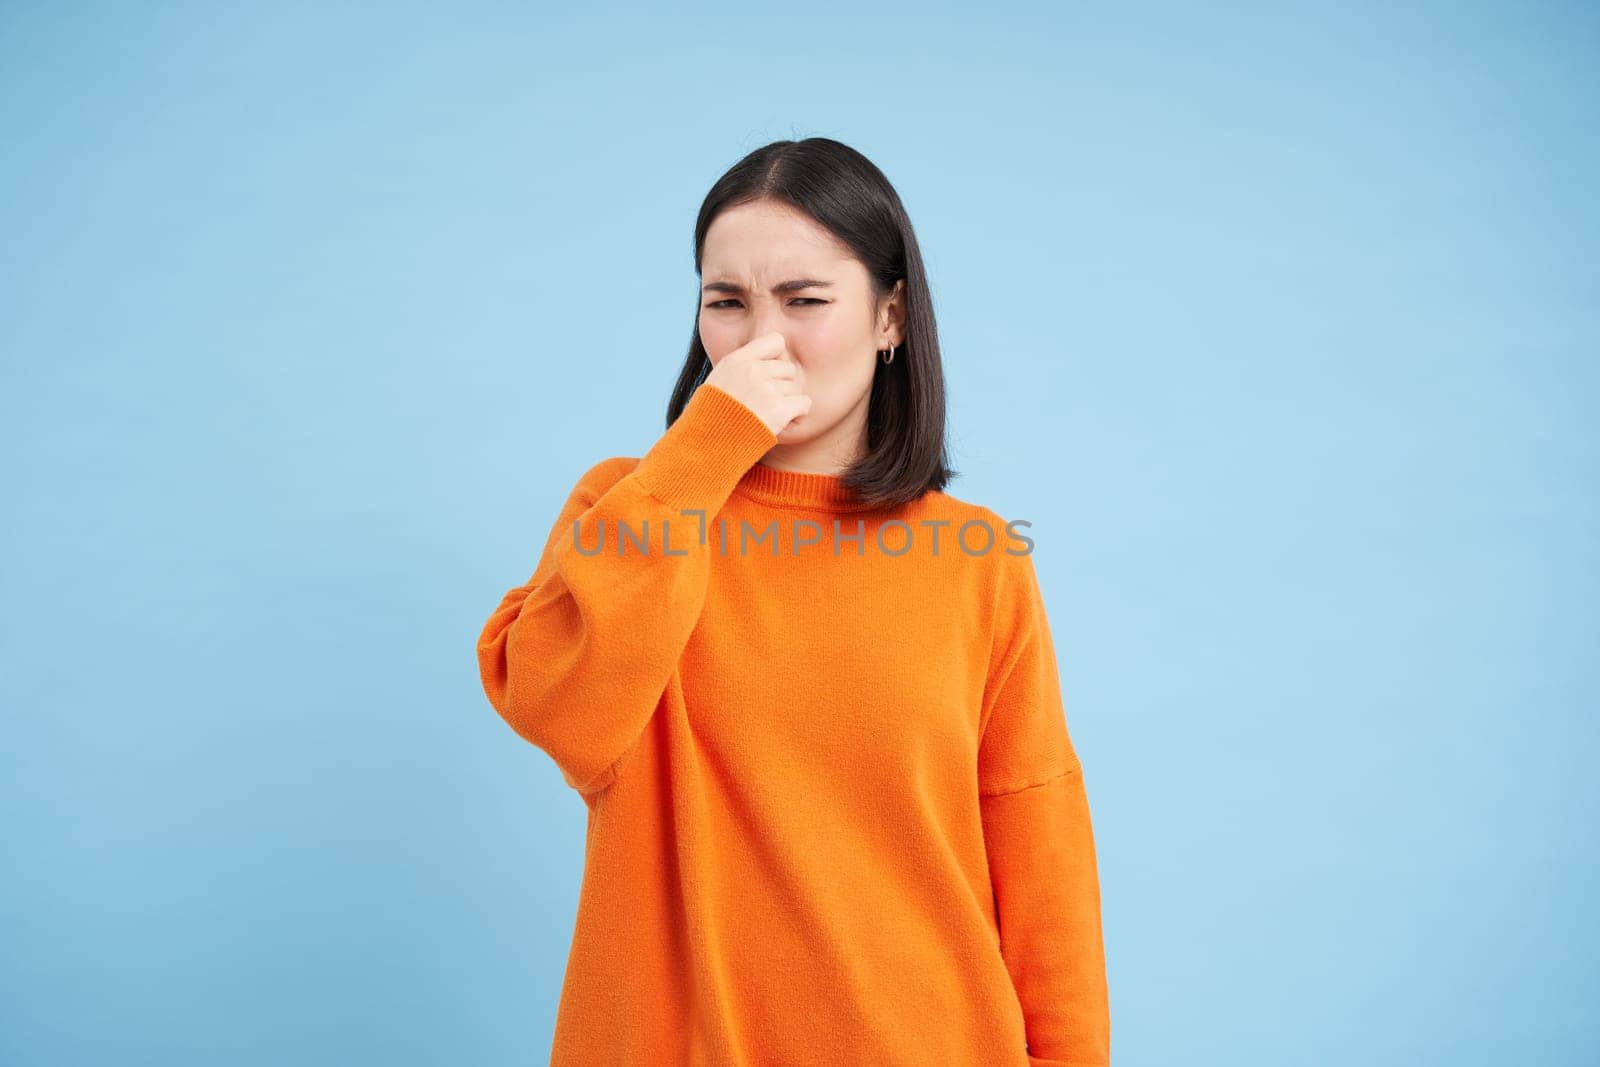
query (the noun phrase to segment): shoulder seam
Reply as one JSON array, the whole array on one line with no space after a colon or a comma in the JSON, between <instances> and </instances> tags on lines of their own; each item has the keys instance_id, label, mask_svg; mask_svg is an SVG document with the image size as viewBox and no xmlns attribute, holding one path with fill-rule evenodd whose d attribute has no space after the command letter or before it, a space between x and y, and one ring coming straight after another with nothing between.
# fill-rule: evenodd
<instances>
[{"instance_id":1,"label":"shoulder seam","mask_svg":"<svg viewBox=\"0 0 1600 1067\"><path fill-rule=\"evenodd\" d=\"M1016 794L1051 784L1061 779L1073 774L1081 773L1081 764L1074 759L1073 765L1064 770L1056 772L1043 779L997 790L979 790L979 797L995 797Z\"/></svg>"}]
</instances>

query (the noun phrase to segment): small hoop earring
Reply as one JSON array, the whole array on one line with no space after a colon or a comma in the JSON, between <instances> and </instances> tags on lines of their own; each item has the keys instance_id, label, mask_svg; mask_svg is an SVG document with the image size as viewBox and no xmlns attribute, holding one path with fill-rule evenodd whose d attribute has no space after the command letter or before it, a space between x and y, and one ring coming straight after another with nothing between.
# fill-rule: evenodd
<instances>
[{"instance_id":1,"label":"small hoop earring","mask_svg":"<svg viewBox=\"0 0 1600 1067\"><path fill-rule=\"evenodd\" d=\"M883 363L887 365L893 362L896 346L892 344L886 353L882 352L879 353Z\"/></svg>"}]
</instances>

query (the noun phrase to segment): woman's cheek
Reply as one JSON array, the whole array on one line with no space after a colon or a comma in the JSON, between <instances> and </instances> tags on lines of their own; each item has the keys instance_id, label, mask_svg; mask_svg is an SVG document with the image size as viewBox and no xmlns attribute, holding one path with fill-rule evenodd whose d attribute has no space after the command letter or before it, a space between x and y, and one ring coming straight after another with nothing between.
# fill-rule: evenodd
<instances>
[{"instance_id":1,"label":"woman's cheek","mask_svg":"<svg viewBox=\"0 0 1600 1067\"><path fill-rule=\"evenodd\" d=\"M729 343L722 335L723 331L714 321L709 321L702 316L699 323L699 334L702 345L708 354L717 353L716 359L720 359L720 354L731 350L736 346Z\"/></svg>"}]
</instances>

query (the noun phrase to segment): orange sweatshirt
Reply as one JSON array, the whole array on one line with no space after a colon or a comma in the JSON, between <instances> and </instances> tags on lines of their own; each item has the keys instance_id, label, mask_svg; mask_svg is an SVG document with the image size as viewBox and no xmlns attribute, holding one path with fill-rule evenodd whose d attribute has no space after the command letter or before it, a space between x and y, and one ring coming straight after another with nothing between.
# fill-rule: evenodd
<instances>
[{"instance_id":1,"label":"orange sweatshirt","mask_svg":"<svg viewBox=\"0 0 1600 1067\"><path fill-rule=\"evenodd\" d=\"M552 1065L618 1065L1108 1065L1110 1030L1096 859L1082 769L1067 731L1052 640L1026 540L993 511L935 491L902 508L870 509L851 501L837 476L782 471L759 463L777 437L732 394L704 384L645 456L606 458L582 475L548 537L532 579L506 593L481 632L476 652L488 701L518 734L548 754L587 806L587 846L575 929L556 1017Z\"/></svg>"}]
</instances>

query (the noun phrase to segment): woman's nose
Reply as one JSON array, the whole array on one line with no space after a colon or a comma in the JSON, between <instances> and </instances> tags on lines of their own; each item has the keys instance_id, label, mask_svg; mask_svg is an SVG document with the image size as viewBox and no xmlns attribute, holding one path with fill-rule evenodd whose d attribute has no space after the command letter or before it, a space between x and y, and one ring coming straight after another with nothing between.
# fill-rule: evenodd
<instances>
[{"instance_id":1,"label":"woman's nose","mask_svg":"<svg viewBox=\"0 0 1600 1067\"><path fill-rule=\"evenodd\" d=\"M746 339L746 343L766 334L774 332L782 333L784 324L781 305L773 301L757 302L750 319L750 333Z\"/></svg>"}]
</instances>

